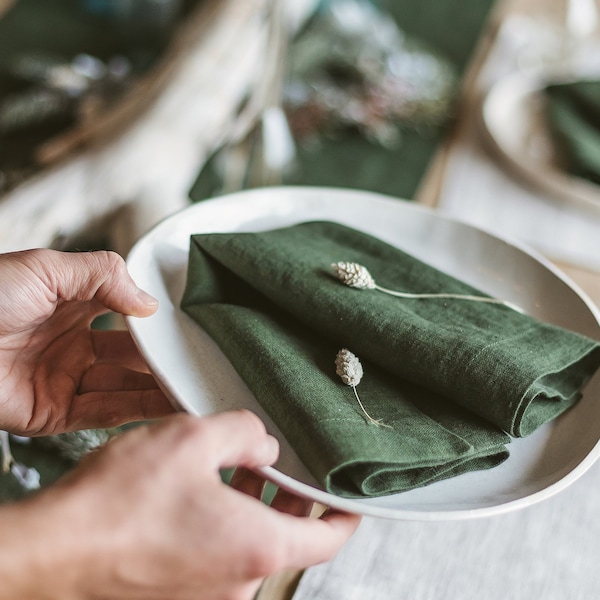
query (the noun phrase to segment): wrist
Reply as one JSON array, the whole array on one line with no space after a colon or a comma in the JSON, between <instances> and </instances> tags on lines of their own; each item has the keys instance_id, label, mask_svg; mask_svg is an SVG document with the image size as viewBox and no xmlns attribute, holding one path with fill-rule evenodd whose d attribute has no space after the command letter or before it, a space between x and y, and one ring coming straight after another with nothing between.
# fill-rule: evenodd
<instances>
[{"instance_id":1,"label":"wrist","mask_svg":"<svg viewBox=\"0 0 600 600\"><path fill-rule=\"evenodd\" d=\"M79 564L85 559L82 555L83 548L76 541L67 507L62 505L60 496L49 490L24 501L0 507L0 596L0 600L29 600L34 597L38 600L80 600L87 597L83 592Z\"/></svg>"}]
</instances>

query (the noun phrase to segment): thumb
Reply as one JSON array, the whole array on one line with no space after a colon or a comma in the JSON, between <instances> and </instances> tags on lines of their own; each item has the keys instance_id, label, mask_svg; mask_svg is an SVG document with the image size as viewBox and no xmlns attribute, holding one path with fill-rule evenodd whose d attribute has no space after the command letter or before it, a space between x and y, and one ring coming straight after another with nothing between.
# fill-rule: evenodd
<instances>
[{"instance_id":1,"label":"thumb","mask_svg":"<svg viewBox=\"0 0 600 600\"><path fill-rule=\"evenodd\" d=\"M124 261L118 254L108 251L69 253L47 250L40 250L32 258L40 267L47 285L57 298L70 301L89 301L95 299L108 309L123 314L142 317L152 315L158 307L158 301L137 286L129 274Z\"/></svg>"}]
</instances>

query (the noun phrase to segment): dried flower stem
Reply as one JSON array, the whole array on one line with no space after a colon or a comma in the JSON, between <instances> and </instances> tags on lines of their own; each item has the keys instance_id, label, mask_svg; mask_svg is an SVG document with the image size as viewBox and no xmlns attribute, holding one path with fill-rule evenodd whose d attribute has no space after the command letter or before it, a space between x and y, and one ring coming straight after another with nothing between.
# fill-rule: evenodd
<instances>
[{"instance_id":1,"label":"dried flower stem","mask_svg":"<svg viewBox=\"0 0 600 600\"><path fill-rule=\"evenodd\" d=\"M0 448L2 452L2 473L11 473L18 482L27 491L36 490L40 488L40 473L34 468L30 468L16 461L13 456L11 451L8 431L0 431Z\"/></svg>"},{"instance_id":2,"label":"dried flower stem","mask_svg":"<svg viewBox=\"0 0 600 600\"><path fill-rule=\"evenodd\" d=\"M359 359L351 352L344 348L338 352L335 360L336 372L340 377L344 383L352 388L358 403L368 422L378 426L389 427L389 425L383 423L381 419L374 419L366 410L360 398L356 388L363 376L363 369Z\"/></svg>"},{"instance_id":3,"label":"dried flower stem","mask_svg":"<svg viewBox=\"0 0 600 600\"><path fill-rule=\"evenodd\" d=\"M374 419L366 410L361 400L357 391L356 386L351 386L354 392L357 401L368 422L378 426L382 426L389 427L389 425L384 424L381 419Z\"/></svg>"},{"instance_id":4,"label":"dried flower stem","mask_svg":"<svg viewBox=\"0 0 600 600\"><path fill-rule=\"evenodd\" d=\"M4 431L0 431L0 446L2 453L2 472L6 473L10 472L11 467L14 462L14 459L10 448L9 437L8 432Z\"/></svg>"},{"instance_id":5,"label":"dried flower stem","mask_svg":"<svg viewBox=\"0 0 600 600\"><path fill-rule=\"evenodd\" d=\"M522 309L516 305L510 302L498 299L479 296L450 293L413 293L391 290L378 285L365 267L357 263L340 261L332 264L335 275L347 286L359 289L375 289L381 292L394 296L407 299L427 299L436 298L455 299L504 305L518 312L523 313Z\"/></svg>"}]
</instances>

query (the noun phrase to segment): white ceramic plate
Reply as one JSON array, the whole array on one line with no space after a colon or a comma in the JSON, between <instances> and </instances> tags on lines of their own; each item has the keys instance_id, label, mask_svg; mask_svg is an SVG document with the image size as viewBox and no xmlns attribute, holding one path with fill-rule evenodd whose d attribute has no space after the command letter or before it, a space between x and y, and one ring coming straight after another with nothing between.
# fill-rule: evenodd
<instances>
[{"instance_id":1,"label":"white ceramic plate","mask_svg":"<svg viewBox=\"0 0 600 600\"><path fill-rule=\"evenodd\" d=\"M373 499L349 500L331 495L320 489L214 342L178 307L185 284L190 234L204 232L255 231L285 226L308 220L333 220L366 231L495 296L510 300L537 317L600 339L599 313L590 300L553 267L531 251L411 203L370 193L329 188L264 188L223 197L192 206L162 222L138 242L128 258L129 270L138 284L158 298L161 306L154 316L144 319L128 318L128 324L136 342L168 396L179 407L194 414L203 415L244 406L258 413L282 445L281 460L274 466L262 472L278 485L330 506L367 515L401 519L435 520L480 517L523 507L547 497L566 487L589 468L600 452L600 376L592 378L581 401L572 410L527 438L510 443L510 458L496 469L468 474L408 492Z\"/></svg>"},{"instance_id":2,"label":"white ceramic plate","mask_svg":"<svg viewBox=\"0 0 600 600\"><path fill-rule=\"evenodd\" d=\"M500 80L490 89L482 104L481 116L484 130L492 147L503 160L509 169L523 177L538 189L572 205L578 205L600 211L600 186L581 178L573 176L562 168L553 142L544 119L542 89L552 78L542 79L520 73L515 73Z\"/></svg>"}]
</instances>

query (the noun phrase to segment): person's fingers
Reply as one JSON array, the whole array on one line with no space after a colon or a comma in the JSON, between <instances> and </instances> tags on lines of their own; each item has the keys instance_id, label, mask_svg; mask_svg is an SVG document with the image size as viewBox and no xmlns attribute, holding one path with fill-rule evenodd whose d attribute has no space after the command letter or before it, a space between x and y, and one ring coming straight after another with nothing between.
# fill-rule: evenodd
<instances>
[{"instance_id":1,"label":"person's fingers","mask_svg":"<svg viewBox=\"0 0 600 600\"><path fill-rule=\"evenodd\" d=\"M141 317L153 314L158 306L157 300L138 288L128 273L124 260L116 253L108 251L102 251L79 253L66 253L49 250L41 250L30 255L30 261L33 269L56 299L71 301L90 301L95 299L108 309L119 313Z\"/></svg>"},{"instance_id":2,"label":"person's fingers","mask_svg":"<svg viewBox=\"0 0 600 600\"><path fill-rule=\"evenodd\" d=\"M313 502L281 488L279 488L270 504L271 507L281 512L300 517L306 517L310 515L313 504Z\"/></svg>"},{"instance_id":3,"label":"person's fingers","mask_svg":"<svg viewBox=\"0 0 600 600\"><path fill-rule=\"evenodd\" d=\"M85 373L79 385L78 393L83 394L83 393L99 391L125 391L158 389L158 386L153 376L147 373L142 373L118 365L102 364L94 364Z\"/></svg>"},{"instance_id":4,"label":"person's fingers","mask_svg":"<svg viewBox=\"0 0 600 600\"><path fill-rule=\"evenodd\" d=\"M231 487L241 492L258 499L262 497L266 481L261 477L252 471L243 467L238 467L234 472L229 483Z\"/></svg>"},{"instance_id":5,"label":"person's fingers","mask_svg":"<svg viewBox=\"0 0 600 600\"><path fill-rule=\"evenodd\" d=\"M173 406L159 389L148 389L144 390L120 391L116 392L108 391L96 391L79 394L74 398L68 418L68 430L95 428L109 428L135 421L156 419L176 412Z\"/></svg>"},{"instance_id":6,"label":"person's fingers","mask_svg":"<svg viewBox=\"0 0 600 600\"><path fill-rule=\"evenodd\" d=\"M205 445L211 452L206 458L212 461L211 467L216 469L241 466L250 468L255 467L269 465L276 461L279 451L279 445L276 439L268 434L262 421L254 414L246 410L239 410L220 413L209 416L203 418L203 437Z\"/></svg>"},{"instance_id":7,"label":"person's fingers","mask_svg":"<svg viewBox=\"0 0 600 600\"><path fill-rule=\"evenodd\" d=\"M328 511L319 519L307 517L296 517L285 514L278 514L283 521L286 542L285 557L285 563L281 568L293 568L298 569L325 562L333 557L354 532L360 522L360 516L352 514L333 511Z\"/></svg>"},{"instance_id":8,"label":"person's fingers","mask_svg":"<svg viewBox=\"0 0 600 600\"><path fill-rule=\"evenodd\" d=\"M125 330L98 330L94 329L91 332L96 363L104 363L117 364L130 369L146 373L150 372L148 367L131 336L129 332Z\"/></svg>"},{"instance_id":9,"label":"person's fingers","mask_svg":"<svg viewBox=\"0 0 600 600\"><path fill-rule=\"evenodd\" d=\"M251 509L256 512L255 517L262 519L266 539L278 540L283 546L284 562L283 568L301 568L329 560L339 549L355 530L360 520L359 516L335 512L328 512L320 519L293 515L294 511L305 511L305 504L301 501L295 501L281 494L280 499L280 508L287 505L292 514L283 512L257 503ZM204 466L216 470L224 467L241 466L250 468L272 464L276 460L278 453L278 444L275 439L267 434L264 424L256 415L245 410L220 413L199 419L198 437L202 442Z\"/></svg>"}]
</instances>

